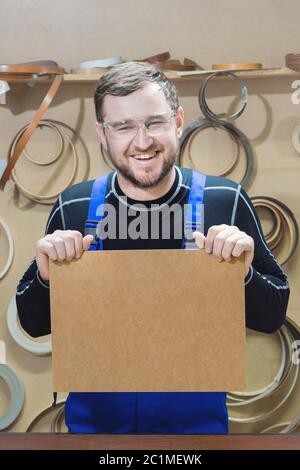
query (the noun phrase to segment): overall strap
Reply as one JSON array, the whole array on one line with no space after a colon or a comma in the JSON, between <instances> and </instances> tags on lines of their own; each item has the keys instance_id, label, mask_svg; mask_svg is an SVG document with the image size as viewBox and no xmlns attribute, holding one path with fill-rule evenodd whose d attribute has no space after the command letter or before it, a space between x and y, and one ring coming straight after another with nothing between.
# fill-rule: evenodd
<instances>
[{"instance_id":1,"label":"overall strap","mask_svg":"<svg viewBox=\"0 0 300 470\"><path fill-rule=\"evenodd\" d=\"M190 191L188 201L187 210L185 210L184 235L183 245L182 248L185 249L198 249L192 234L196 230L204 233L204 191L205 185L206 175L202 173L197 171L193 171L192 175Z\"/></svg>"},{"instance_id":2,"label":"overall strap","mask_svg":"<svg viewBox=\"0 0 300 470\"><path fill-rule=\"evenodd\" d=\"M107 188L108 174L100 177L95 180L93 186L89 206L88 214L88 218L85 223L84 231L84 235L92 234L94 237L94 239L90 246L89 251L103 250L103 240L97 236L97 228L99 223L103 219L104 215L104 207L105 199Z\"/></svg>"}]
</instances>

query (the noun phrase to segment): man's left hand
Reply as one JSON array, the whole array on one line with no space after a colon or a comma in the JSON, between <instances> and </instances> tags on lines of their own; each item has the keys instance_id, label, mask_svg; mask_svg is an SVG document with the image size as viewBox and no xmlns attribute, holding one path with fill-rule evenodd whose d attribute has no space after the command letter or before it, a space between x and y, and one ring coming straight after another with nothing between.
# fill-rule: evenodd
<instances>
[{"instance_id":1,"label":"man's left hand","mask_svg":"<svg viewBox=\"0 0 300 470\"><path fill-rule=\"evenodd\" d=\"M245 276L247 275L254 256L254 239L244 232L239 230L237 226L221 225L210 226L206 237L202 233L197 231L192 233L199 248L205 248L206 253L215 255L219 261L225 261L229 262L231 260L231 256L238 257L245 251Z\"/></svg>"}]
</instances>

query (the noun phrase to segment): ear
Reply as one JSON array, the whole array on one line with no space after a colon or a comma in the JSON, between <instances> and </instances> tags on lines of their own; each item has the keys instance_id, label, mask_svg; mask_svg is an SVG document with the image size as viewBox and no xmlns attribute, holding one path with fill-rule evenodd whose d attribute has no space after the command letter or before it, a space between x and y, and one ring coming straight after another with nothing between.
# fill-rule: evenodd
<instances>
[{"instance_id":1,"label":"ear","mask_svg":"<svg viewBox=\"0 0 300 470\"><path fill-rule=\"evenodd\" d=\"M107 143L105 133L103 128L101 124L97 121L96 120L95 127L96 127L96 131L100 139L100 141L104 149L107 151Z\"/></svg>"},{"instance_id":2,"label":"ear","mask_svg":"<svg viewBox=\"0 0 300 470\"><path fill-rule=\"evenodd\" d=\"M179 106L176 117L176 133L178 138L180 138L182 134L183 130L184 118L184 111L182 107L183 106Z\"/></svg>"}]
</instances>

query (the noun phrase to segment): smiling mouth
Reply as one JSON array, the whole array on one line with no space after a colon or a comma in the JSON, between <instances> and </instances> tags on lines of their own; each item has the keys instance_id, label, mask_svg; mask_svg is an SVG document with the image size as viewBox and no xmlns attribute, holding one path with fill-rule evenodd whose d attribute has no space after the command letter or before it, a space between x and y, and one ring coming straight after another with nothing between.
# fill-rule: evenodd
<instances>
[{"instance_id":1,"label":"smiling mouth","mask_svg":"<svg viewBox=\"0 0 300 470\"><path fill-rule=\"evenodd\" d=\"M149 154L147 154L131 155L132 159L133 157L135 160L142 161L149 161L156 157L159 152L157 150L156 152Z\"/></svg>"}]
</instances>

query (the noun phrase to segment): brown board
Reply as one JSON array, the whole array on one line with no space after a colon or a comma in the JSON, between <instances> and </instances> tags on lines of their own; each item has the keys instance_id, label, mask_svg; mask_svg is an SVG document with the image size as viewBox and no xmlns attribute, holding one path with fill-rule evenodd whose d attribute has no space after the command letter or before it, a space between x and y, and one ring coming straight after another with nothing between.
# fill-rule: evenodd
<instances>
[{"instance_id":1,"label":"brown board","mask_svg":"<svg viewBox=\"0 0 300 470\"><path fill-rule=\"evenodd\" d=\"M243 257L220 263L213 255L206 254L204 250L125 250L84 252L81 258L61 263L50 261L50 284L54 390L68 392L191 391L216 391L245 390L245 316L244 293L244 266Z\"/></svg>"}]
</instances>

